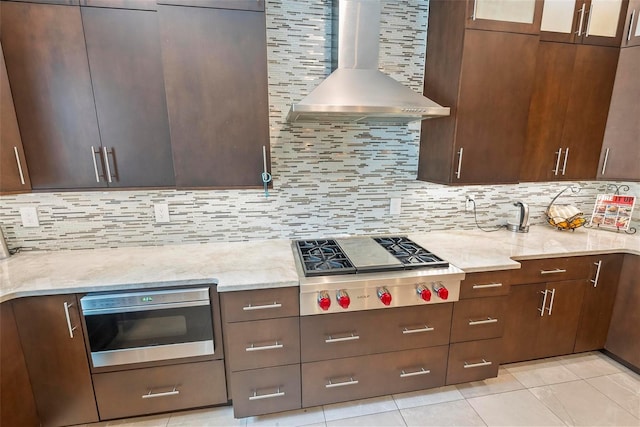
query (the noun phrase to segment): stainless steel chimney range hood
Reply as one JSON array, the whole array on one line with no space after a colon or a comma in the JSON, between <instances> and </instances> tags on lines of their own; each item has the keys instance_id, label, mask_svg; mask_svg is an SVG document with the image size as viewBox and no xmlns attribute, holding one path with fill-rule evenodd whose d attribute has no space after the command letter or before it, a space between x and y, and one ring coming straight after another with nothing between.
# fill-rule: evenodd
<instances>
[{"instance_id":1,"label":"stainless steel chimney range hood","mask_svg":"<svg viewBox=\"0 0 640 427\"><path fill-rule=\"evenodd\" d=\"M380 0L339 0L339 8L337 24L334 28L333 41L337 40L337 52L334 51L334 63L337 55L337 68L308 95L298 103L292 105L287 116L287 122L317 122L321 121L381 123L407 123L435 117L449 116L451 110L419 94L378 70L380 27ZM334 14L337 9L338 0L334 0Z\"/></svg>"}]
</instances>

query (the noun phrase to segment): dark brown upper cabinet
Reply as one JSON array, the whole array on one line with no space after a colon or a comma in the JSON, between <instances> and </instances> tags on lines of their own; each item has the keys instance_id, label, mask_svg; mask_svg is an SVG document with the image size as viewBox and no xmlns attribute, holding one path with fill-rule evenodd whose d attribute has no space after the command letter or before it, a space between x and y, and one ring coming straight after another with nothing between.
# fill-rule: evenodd
<instances>
[{"instance_id":1,"label":"dark brown upper cabinet","mask_svg":"<svg viewBox=\"0 0 640 427\"><path fill-rule=\"evenodd\" d=\"M466 28L483 30L512 32L528 34L539 34L543 2L542 0L467 0L467 11Z\"/></svg>"},{"instance_id":2,"label":"dark brown upper cabinet","mask_svg":"<svg viewBox=\"0 0 640 427\"><path fill-rule=\"evenodd\" d=\"M121 9L144 10L149 10L153 11L157 10L157 5L156 0L79 0L81 6L96 7L100 7Z\"/></svg>"},{"instance_id":3,"label":"dark brown upper cabinet","mask_svg":"<svg viewBox=\"0 0 640 427\"><path fill-rule=\"evenodd\" d=\"M545 0L540 29L540 36L542 41L550 41L605 46L621 46L625 29L625 19L627 11L628 0Z\"/></svg>"},{"instance_id":4,"label":"dark brown upper cabinet","mask_svg":"<svg viewBox=\"0 0 640 427\"><path fill-rule=\"evenodd\" d=\"M162 5L185 6L200 7L205 8L226 9L260 11L265 11L265 0L157 0L157 4Z\"/></svg>"},{"instance_id":5,"label":"dark brown upper cabinet","mask_svg":"<svg viewBox=\"0 0 640 427\"><path fill-rule=\"evenodd\" d=\"M1 110L0 115L0 193L6 193L29 192L31 189L31 185L16 115L12 96L8 78L1 43L0 46L0 106Z\"/></svg>"},{"instance_id":6,"label":"dark brown upper cabinet","mask_svg":"<svg viewBox=\"0 0 640 427\"><path fill-rule=\"evenodd\" d=\"M269 166L269 136L265 12L240 10L162 5L157 6L161 25L162 52L166 93L177 188L209 187L214 188L261 187L264 162ZM225 2L188 2L213 4ZM267 156L263 160L263 148Z\"/></svg>"},{"instance_id":7,"label":"dark brown upper cabinet","mask_svg":"<svg viewBox=\"0 0 640 427\"><path fill-rule=\"evenodd\" d=\"M418 175L419 180L448 184L514 183L518 181L520 160L526 135L528 110L534 79L538 36L518 33L465 29L468 12L466 3L457 1L443 1L431 0L430 5L424 93L439 104L451 107L451 116L422 121Z\"/></svg>"},{"instance_id":8,"label":"dark brown upper cabinet","mask_svg":"<svg viewBox=\"0 0 640 427\"><path fill-rule=\"evenodd\" d=\"M621 46L623 47L640 46L640 0L630 0L627 10L627 15L625 23L625 27Z\"/></svg>"}]
</instances>

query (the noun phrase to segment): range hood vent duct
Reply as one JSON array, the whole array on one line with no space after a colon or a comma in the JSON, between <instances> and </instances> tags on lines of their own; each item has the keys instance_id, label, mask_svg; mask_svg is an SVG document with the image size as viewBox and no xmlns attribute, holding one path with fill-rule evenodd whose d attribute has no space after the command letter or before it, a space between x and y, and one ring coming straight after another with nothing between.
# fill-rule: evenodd
<instances>
[{"instance_id":1,"label":"range hood vent duct","mask_svg":"<svg viewBox=\"0 0 640 427\"><path fill-rule=\"evenodd\" d=\"M337 56L337 68L308 95L298 103L292 105L287 116L287 122L317 122L322 121L384 123L406 123L436 117L449 116L451 110L419 94L378 70L380 27L380 0L339 0L333 0L333 39L337 41L337 49L332 49L332 63L335 67ZM335 13L339 7L337 24L336 26Z\"/></svg>"}]
</instances>

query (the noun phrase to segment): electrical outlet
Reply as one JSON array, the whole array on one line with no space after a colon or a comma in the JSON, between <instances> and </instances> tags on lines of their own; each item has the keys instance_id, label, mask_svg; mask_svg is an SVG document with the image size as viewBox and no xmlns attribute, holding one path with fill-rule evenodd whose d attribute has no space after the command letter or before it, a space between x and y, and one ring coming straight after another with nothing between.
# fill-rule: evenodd
<instances>
[{"instance_id":1,"label":"electrical outlet","mask_svg":"<svg viewBox=\"0 0 640 427\"><path fill-rule=\"evenodd\" d=\"M169 223L170 221L170 217L168 205L167 203L156 203L155 205L154 203L155 219L156 223Z\"/></svg>"},{"instance_id":2,"label":"electrical outlet","mask_svg":"<svg viewBox=\"0 0 640 427\"><path fill-rule=\"evenodd\" d=\"M397 215L401 214L401 198L391 198L390 201L390 212L389 210L390 215Z\"/></svg>"},{"instance_id":3,"label":"electrical outlet","mask_svg":"<svg viewBox=\"0 0 640 427\"><path fill-rule=\"evenodd\" d=\"M31 206L27 207L20 207L20 213L22 221L23 227L39 227L39 221L36 207Z\"/></svg>"},{"instance_id":4,"label":"electrical outlet","mask_svg":"<svg viewBox=\"0 0 640 427\"><path fill-rule=\"evenodd\" d=\"M475 196L472 194L467 194L466 196L465 207L465 211L468 212L473 212L474 208L475 200Z\"/></svg>"}]
</instances>

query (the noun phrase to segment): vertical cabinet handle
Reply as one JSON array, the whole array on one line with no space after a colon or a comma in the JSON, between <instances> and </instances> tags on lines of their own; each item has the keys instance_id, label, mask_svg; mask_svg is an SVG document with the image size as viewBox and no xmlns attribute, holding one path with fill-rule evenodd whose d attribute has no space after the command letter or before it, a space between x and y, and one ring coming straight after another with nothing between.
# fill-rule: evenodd
<instances>
[{"instance_id":1,"label":"vertical cabinet handle","mask_svg":"<svg viewBox=\"0 0 640 427\"><path fill-rule=\"evenodd\" d=\"M593 264L597 266L597 267L594 280L590 280L593 285L594 288L597 287L598 282L601 268L602 263L602 259L597 262Z\"/></svg>"},{"instance_id":2,"label":"vertical cabinet handle","mask_svg":"<svg viewBox=\"0 0 640 427\"><path fill-rule=\"evenodd\" d=\"M18 151L17 147L14 146L14 151L18 169L21 183L23 185L25 185L25 181L23 171L22 169Z\"/></svg>"},{"instance_id":3,"label":"vertical cabinet handle","mask_svg":"<svg viewBox=\"0 0 640 427\"><path fill-rule=\"evenodd\" d=\"M592 0L588 14L587 26L586 29L585 33L585 37L588 37L590 32L591 18L592 16L593 2Z\"/></svg>"},{"instance_id":4,"label":"vertical cabinet handle","mask_svg":"<svg viewBox=\"0 0 640 427\"><path fill-rule=\"evenodd\" d=\"M458 165L456 173L456 178L460 180L462 163L463 155L463 148L462 146L458 152L459 159L458 157Z\"/></svg>"},{"instance_id":5,"label":"vertical cabinet handle","mask_svg":"<svg viewBox=\"0 0 640 427\"><path fill-rule=\"evenodd\" d=\"M560 149L554 153L557 154L556 164L554 170L553 168L554 175L556 175L557 176L559 172L559 168L562 154L562 148L558 148Z\"/></svg>"},{"instance_id":6,"label":"vertical cabinet handle","mask_svg":"<svg viewBox=\"0 0 640 427\"><path fill-rule=\"evenodd\" d=\"M100 180L97 164L96 157L96 151L94 147L95 146L91 146L92 156L93 163L95 174L96 180L99 184Z\"/></svg>"},{"instance_id":7,"label":"vertical cabinet handle","mask_svg":"<svg viewBox=\"0 0 640 427\"><path fill-rule=\"evenodd\" d=\"M475 21L476 20L477 10L477 6L478 0L474 0L473 14L471 18L471 19Z\"/></svg>"},{"instance_id":8,"label":"vertical cabinet handle","mask_svg":"<svg viewBox=\"0 0 640 427\"><path fill-rule=\"evenodd\" d=\"M605 150L605 157L604 157L602 169L601 174L604 175L605 173L608 160L609 152L609 150L611 149L607 148Z\"/></svg>"},{"instance_id":9,"label":"vertical cabinet handle","mask_svg":"<svg viewBox=\"0 0 640 427\"><path fill-rule=\"evenodd\" d=\"M584 2L579 12L580 13L579 26L577 33L578 37L582 36L582 32L584 16L585 14L586 5Z\"/></svg>"},{"instance_id":10,"label":"vertical cabinet handle","mask_svg":"<svg viewBox=\"0 0 640 427\"><path fill-rule=\"evenodd\" d=\"M631 40L633 24L636 10L634 9L631 14L630 20L629 23L627 38L627 42L629 42Z\"/></svg>"},{"instance_id":11,"label":"vertical cabinet handle","mask_svg":"<svg viewBox=\"0 0 640 427\"><path fill-rule=\"evenodd\" d=\"M568 158L569 153L569 149L568 146L565 150L564 162L563 163L562 173L563 177L565 175Z\"/></svg>"},{"instance_id":12,"label":"vertical cabinet handle","mask_svg":"<svg viewBox=\"0 0 640 427\"><path fill-rule=\"evenodd\" d=\"M546 290L542 291L539 292L544 295L542 306L541 308L538 308L538 311L540 311L540 317L544 316L544 312L546 304L547 296L548 291Z\"/></svg>"},{"instance_id":13,"label":"vertical cabinet handle","mask_svg":"<svg viewBox=\"0 0 640 427\"><path fill-rule=\"evenodd\" d=\"M551 297L549 306L547 310L548 310L548 315L550 315L552 314L552 310L555 297L555 293L556 289L555 288L550 291L551 293Z\"/></svg>"},{"instance_id":14,"label":"vertical cabinet handle","mask_svg":"<svg viewBox=\"0 0 640 427\"><path fill-rule=\"evenodd\" d=\"M66 319L67 324L70 337L72 340L74 337L74 330L78 327L72 326L70 316L69 308L73 306L73 303L69 303L65 302L63 303Z\"/></svg>"},{"instance_id":15,"label":"vertical cabinet handle","mask_svg":"<svg viewBox=\"0 0 640 427\"><path fill-rule=\"evenodd\" d=\"M112 176L109 163L108 152L107 147L103 147L104 159L106 167L106 171L107 179L109 183L112 183Z\"/></svg>"}]
</instances>

